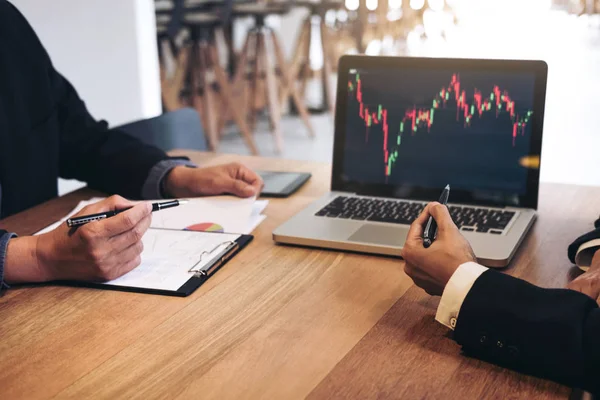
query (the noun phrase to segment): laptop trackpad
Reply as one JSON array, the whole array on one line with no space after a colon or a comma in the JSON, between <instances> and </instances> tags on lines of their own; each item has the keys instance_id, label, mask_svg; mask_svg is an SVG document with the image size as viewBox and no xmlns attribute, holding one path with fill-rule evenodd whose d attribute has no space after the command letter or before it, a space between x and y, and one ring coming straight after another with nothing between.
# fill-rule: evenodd
<instances>
[{"instance_id":1,"label":"laptop trackpad","mask_svg":"<svg viewBox=\"0 0 600 400\"><path fill-rule=\"evenodd\" d=\"M365 224L347 239L349 241L378 244L381 245L399 247L403 247L405 242L409 227L407 226L403 227L387 226L371 224Z\"/></svg>"}]
</instances>

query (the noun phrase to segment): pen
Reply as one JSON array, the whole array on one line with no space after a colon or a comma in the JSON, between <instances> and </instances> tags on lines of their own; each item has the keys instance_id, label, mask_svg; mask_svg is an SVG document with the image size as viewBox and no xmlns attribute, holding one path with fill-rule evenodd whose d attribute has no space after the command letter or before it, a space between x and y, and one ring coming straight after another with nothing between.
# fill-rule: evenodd
<instances>
[{"instance_id":1,"label":"pen","mask_svg":"<svg viewBox=\"0 0 600 400\"><path fill-rule=\"evenodd\" d=\"M70 227L74 227L84 225L90 222L104 219L112 217L131 208L130 206L129 208L88 215L67 219L67 225ZM173 200L169 201L160 203L152 203L152 212L158 211L169 208L175 207L187 203L187 200Z\"/></svg>"},{"instance_id":2,"label":"pen","mask_svg":"<svg viewBox=\"0 0 600 400\"><path fill-rule=\"evenodd\" d=\"M423 244L425 248L430 247L437 234L437 224L433 217L430 216L424 230L423 235ZM446 205L449 197L450 189L449 183L443 190L438 202L442 204L442 205Z\"/></svg>"}]
</instances>

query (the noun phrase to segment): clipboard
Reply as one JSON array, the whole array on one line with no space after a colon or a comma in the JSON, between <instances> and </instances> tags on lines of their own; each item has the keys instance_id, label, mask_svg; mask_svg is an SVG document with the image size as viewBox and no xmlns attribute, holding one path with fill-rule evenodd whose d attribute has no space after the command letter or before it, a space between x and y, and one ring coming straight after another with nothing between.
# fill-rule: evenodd
<instances>
[{"instance_id":1,"label":"clipboard","mask_svg":"<svg viewBox=\"0 0 600 400\"><path fill-rule=\"evenodd\" d=\"M149 231L161 231L165 234L172 233L176 236L178 232L181 233L185 232L189 235L199 234L206 235L216 235L212 238L217 239L218 244L202 250L196 263L186 267L185 273L189 274L189 278L176 289L155 288L151 287L129 286L115 283L135 271L135 269L122 277L116 280L103 283L72 281L65 281L59 283L71 286L83 287L110 290L181 297L189 296L219 270L230 260L253 240L253 235L236 235L236 240L229 240L230 234L208 232L196 232L156 228L150 228ZM144 253L142 253L142 264L139 268L144 267ZM221 240L218 235L228 238L226 240ZM179 271L180 276L183 271Z\"/></svg>"}]
</instances>

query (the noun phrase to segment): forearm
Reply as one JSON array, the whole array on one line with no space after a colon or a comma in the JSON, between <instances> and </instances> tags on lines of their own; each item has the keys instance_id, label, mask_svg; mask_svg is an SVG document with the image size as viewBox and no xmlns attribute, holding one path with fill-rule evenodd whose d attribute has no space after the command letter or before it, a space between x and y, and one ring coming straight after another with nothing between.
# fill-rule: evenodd
<instances>
[{"instance_id":1,"label":"forearm","mask_svg":"<svg viewBox=\"0 0 600 400\"><path fill-rule=\"evenodd\" d=\"M38 236L25 236L11 239L8 243L4 261L4 280L7 284L24 283L31 283L47 281L48 277L41 267L37 251Z\"/></svg>"},{"instance_id":2,"label":"forearm","mask_svg":"<svg viewBox=\"0 0 600 400\"><path fill-rule=\"evenodd\" d=\"M181 170L177 167L189 167L194 168L197 166L185 158L175 158L161 161L154 166L150 171L142 188L141 194L143 199L155 199L173 197L182 197L179 192L173 189L172 177L177 175L176 170Z\"/></svg>"},{"instance_id":3,"label":"forearm","mask_svg":"<svg viewBox=\"0 0 600 400\"><path fill-rule=\"evenodd\" d=\"M131 137L119 131L103 131L99 125L80 130L85 134L83 138L78 136L70 140L64 132L61 142L61 176L68 179L74 178L87 182L90 187L109 194L118 194L130 198L142 198L145 184L153 167L164 160L168 159L167 155L159 149L146 145ZM76 128L76 132L81 131Z\"/></svg>"}]
</instances>

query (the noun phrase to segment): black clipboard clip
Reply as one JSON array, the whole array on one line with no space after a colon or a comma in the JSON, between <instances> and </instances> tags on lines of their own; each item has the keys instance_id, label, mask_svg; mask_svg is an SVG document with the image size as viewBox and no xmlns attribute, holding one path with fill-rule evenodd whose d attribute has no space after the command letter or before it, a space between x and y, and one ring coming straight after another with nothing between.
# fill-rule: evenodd
<instances>
[{"instance_id":1,"label":"black clipboard clip","mask_svg":"<svg viewBox=\"0 0 600 400\"><path fill-rule=\"evenodd\" d=\"M239 244L234 241L226 241L216 245L211 251L205 251L201 253L199 261L187 271L194 274L199 277L208 277L220 267L238 248ZM202 262L204 257L209 255L213 256L212 260L202 267L200 269L195 267ZM218 253L214 255L213 254L223 246L226 247Z\"/></svg>"}]
</instances>

